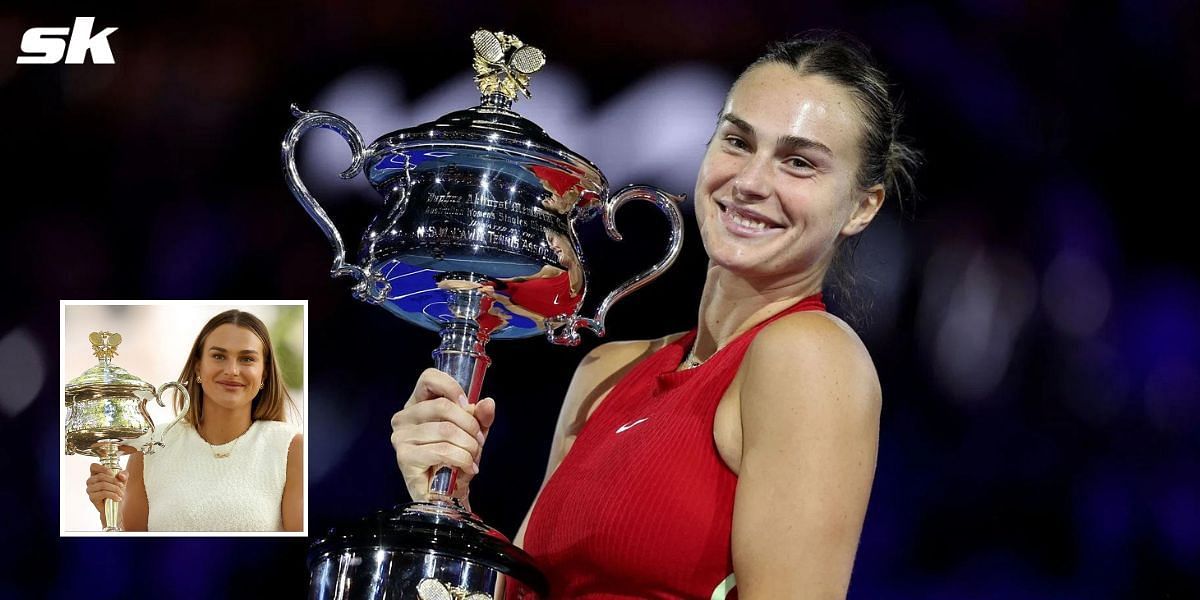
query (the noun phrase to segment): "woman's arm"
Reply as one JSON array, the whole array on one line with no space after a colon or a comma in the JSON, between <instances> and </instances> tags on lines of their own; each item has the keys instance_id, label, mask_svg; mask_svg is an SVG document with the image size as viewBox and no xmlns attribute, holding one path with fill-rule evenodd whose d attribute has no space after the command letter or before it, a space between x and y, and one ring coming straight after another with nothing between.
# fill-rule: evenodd
<instances>
[{"instance_id":1,"label":"woman's arm","mask_svg":"<svg viewBox=\"0 0 1200 600\"><path fill-rule=\"evenodd\" d=\"M285 484L282 497L281 508L283 531L302 531L304 526L303 503L304 484L303 449L302 434L297 433L292 439L288 451Z\"/></svg>"},{"instance_id":2,"label":"woman's arm","mask_svg":"<svg viewBox=\"0 0 1200 600\"><path fill-rule=\"evenodd\" d=\"M124 499L121 505L121 528L125 531L147 531L148 523L148 501L144 479L144 456L141 452L131 453L126 469L128 477Z\"/></svg>"},{"instance_id":3,"label":"woman's arm","mask_svg":"<svg viewBox=\"0 0 1200 600\"><path fill-rule=\"evenodd\" d=\"M845 598L871 489L877 455L881 393L874 366L864 345L847 325L822 313L799 313L778 320L759 333L746 354L739 394L743 442L733 521L732 550L739 597L743 600L766 598Z\"/></svg>"}]
</instances>

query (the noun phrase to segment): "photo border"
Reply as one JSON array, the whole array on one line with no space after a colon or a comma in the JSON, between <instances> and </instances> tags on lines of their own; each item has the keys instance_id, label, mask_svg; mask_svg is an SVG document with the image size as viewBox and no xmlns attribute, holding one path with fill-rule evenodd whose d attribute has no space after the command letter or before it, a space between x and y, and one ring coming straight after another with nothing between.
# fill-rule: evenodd
<instances>
[{"instance_id":1,"label":"photo border","mask_svg":"<svg viewBox=\"0 0 1200 600\"><path fill-rule=\"evenodd\" d=\"M300 410L304 416L300 429L303 436L304 477L303 496L303 526L301 531L255 532L223 532L187 531L141 532L69 531L64 529L61 500L59 507L59 538L99 538L112 537L121 538L154 537L189 538L218 537L260 537L305 538L309 535L310 504L309 499L309 419L309 300L247 300L227 299L183 300L59 300L59 353L58 420L57 424L59 460L58 464L59 498L63 498L69 492L63 475L65 462L71 455L66 454L65 425L67 414L65 399L65 386L75 375L66 373L66 329L65 314L67 306L162 306L166 305L257 306L301 306L303 326L302 339L302 376L304 392Z\"/></svg>"}]
</instances>

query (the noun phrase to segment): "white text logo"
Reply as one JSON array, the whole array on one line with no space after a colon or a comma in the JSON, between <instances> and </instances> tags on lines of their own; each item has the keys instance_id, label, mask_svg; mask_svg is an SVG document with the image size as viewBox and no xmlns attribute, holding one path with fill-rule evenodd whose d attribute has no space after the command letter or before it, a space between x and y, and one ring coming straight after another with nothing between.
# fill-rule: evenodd
<instances>
[{"instance_id":1,"label":"white text logo","mask_svg":"<svg viewBox=\"0 0 1200 600\"><path fill-rule=\"evenodd\" d=\"M623 432L628 430L637 425L648 420L648 418L642 418L637 420L620 426L616 431L617 434L623 433Z\"/></svg>"},{"instance_id":2,"label":"white text logo","mask_svg":"<svg viewBox=\"0 0 1200 600\"><path fill-rule=\"evenodd\" d=\"M92 36L94 17L76 17L73 27L39 27L31 28L24 33L21 43L22 54L16 58L16 64L54 64L63 60L65 51L65 64L83 64L89 54L94 64L114 64L115 61L108 43L108 36L119 29L115 27L109 27ZM69 34L69 44L64 38Z\"/></svg>"}]
</instances>

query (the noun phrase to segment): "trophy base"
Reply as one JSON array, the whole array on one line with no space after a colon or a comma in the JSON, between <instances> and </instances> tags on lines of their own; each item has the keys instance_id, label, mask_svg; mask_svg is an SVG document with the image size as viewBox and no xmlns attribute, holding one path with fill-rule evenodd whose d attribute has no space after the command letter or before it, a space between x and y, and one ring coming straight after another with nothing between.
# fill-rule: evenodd
<instances>
[{"instance_id":1,"label":"trophy base","mask_svg":"<svg viewBox=\"0 0 1200 600\"><path fill-rule=\"evenodd\" d=\"M310 547L308 558L310 577L309 600L385 599L408 600L495 600L502 599L532 600L547 598L548 584L526 553L510 543L504 535L484 523L476 516L449 502L416 502L381 511L349 527L333 529Z\"/></svg>"}]
</instances>

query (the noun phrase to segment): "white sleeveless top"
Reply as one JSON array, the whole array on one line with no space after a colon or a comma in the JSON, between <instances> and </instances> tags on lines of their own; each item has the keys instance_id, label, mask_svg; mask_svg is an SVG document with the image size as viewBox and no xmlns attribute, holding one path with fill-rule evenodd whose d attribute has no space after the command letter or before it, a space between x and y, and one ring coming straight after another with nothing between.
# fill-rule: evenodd
<instances>
[{"instance_id":1,"label":"white sleeveless top","mask_svg":"<svg viewBox=\"0 0 1200 600\"><path fill-rule=\"evenodd\" d=\"M298 431L286 422L258 420L240 437L226 444L211 447L190 424L181 421L168 431L162 446L144 458L144 479L148 502L148 531L282 531L281 501L286 478L287 454L291 441ZM225 458L216 458L214 454L230 454Z\"/></svg>"}]
</instances>

